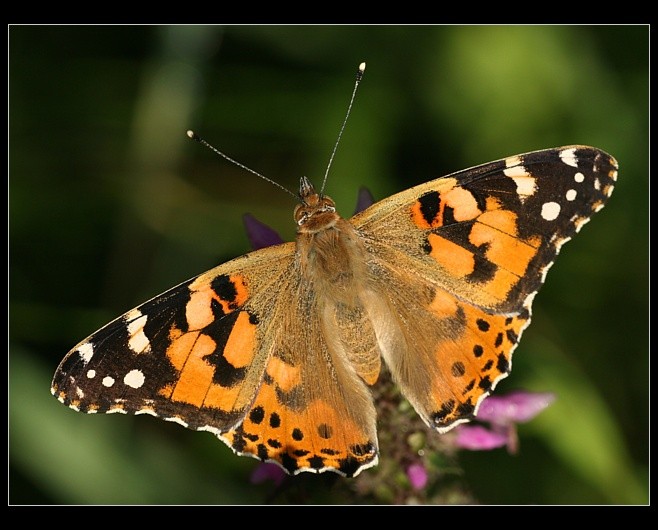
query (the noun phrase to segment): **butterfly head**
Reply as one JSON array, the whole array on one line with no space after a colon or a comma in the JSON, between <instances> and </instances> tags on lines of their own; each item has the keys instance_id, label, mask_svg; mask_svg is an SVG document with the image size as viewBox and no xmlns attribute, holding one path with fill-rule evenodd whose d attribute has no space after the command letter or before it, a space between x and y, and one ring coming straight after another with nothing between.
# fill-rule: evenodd
<instances>
[{"instance_id":1,"label":"butterfly head","mask_svg":"<svg viewBox=\"0 0 658 530\"><path fill-rule=\"evenodd\" d=\"M335 204L332 199L317 192L306 176L300 179L299 198L300 203L296 207L294 211L294 218L298 228L298 232L313 233L329 228L335 224L339 217L336 211Z\"/></svg>"}]
</instances>

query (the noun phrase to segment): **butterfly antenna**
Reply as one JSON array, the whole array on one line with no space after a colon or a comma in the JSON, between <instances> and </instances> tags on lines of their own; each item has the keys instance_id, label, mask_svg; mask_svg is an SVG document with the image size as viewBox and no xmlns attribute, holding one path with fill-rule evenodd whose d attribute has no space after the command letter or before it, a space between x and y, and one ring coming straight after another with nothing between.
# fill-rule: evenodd
<instances>
[{"instance_id":1,"label":"butterfly antenna","mask_svg":"<svg viewBox=\"0 0 658 530\"><path fill-rule=\"evenodd\" d=\"M347 112L341 127L336 141L326 169L320 192L322 194L327 180L328 174L337 150L338 145L340 141L353 105L356 93L366 67L366 63L362 62L359 66L357 71L356 80L347 111Z\"/></svg>"},{"instance_id":2,"label":"butterfly antenna","mask_svg":"<svg viewBox=\"0 0 658 530\"><path fill-rule=\"evenodd\" d=\"M257 176L291 195L297 200L298 196L280 184L237 161L220 151L198 135L192 130L187 130L187 136L203 145L230 162L239 167Z\"/></svg>"}]
</instances>

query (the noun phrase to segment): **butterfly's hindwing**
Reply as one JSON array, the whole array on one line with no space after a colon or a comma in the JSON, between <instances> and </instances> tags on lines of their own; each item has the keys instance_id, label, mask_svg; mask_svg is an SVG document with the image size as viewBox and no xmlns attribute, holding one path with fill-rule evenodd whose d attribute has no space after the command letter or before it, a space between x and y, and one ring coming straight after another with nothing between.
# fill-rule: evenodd
<instances>
[{"instance_id":1,"label":"butterfly's hindwing","mask_svg":"<svg viewBox=\"0 0 658 530\"><path fill-rule=\"evenodd\" d=\"M262 381L250 411L240 425L221 436L235 451L278 463L290 473L333 470L345 476L353 476L377 463L378 452L375 409L366 383L371 372L379 367L367 361L355 367L351 362L355 355L341 338L345 338L344 330L337 330L338 325L353 325L364 320L356 317L356 309L345 314L343 305L335 306L322 295L322 289L305 281L297 260L285 283L277 286L281 295L269 311L264 348L269 351ZM372 355L359 357L372 360Z\"/></svg>"}]
</instances>

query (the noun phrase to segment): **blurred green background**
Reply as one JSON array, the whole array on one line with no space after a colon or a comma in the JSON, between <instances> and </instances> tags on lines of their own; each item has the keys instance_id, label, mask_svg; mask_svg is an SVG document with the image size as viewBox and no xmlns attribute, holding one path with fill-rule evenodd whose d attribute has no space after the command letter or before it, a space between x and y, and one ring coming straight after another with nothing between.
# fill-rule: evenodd
<instances>
[{"instance_id":1,"label":"blurred green background","mask_svg":"<svg viewBox=\"0 0 658 530\"><path fill-rule=\"evenodd\" d=\"M557 393L556 404L520 429L520 453L512 457L503 450L459 455L464 480L475 500L487 504L643 504L648 502L648 137L648 26L94 26L9 26L9 500L10 504L91 503L264 503L273 485L253 485L248 478L257 461L238 457L209 433L197 433L149 417L85 416L63 407L50 394L50 380L60 360L72 346L114 317L168 288L249 249L240 216L249 211L293 239L292 198L218 157L184 136L189 127L236 159L295 191L302 174L316 181L322 177L351 93L356 67L363 60L369 65L325 189L350 216L359 186L367 185L377 199L443 174L518 153L576 143L598 146L616 157L620 165L618 185L607 207L564 249L535 302L533 320L515 354L513 373L497 388L497 394L518 388ZM341 502L341 481L304 476L309 502Z\"/></svg>"}]
</instances>

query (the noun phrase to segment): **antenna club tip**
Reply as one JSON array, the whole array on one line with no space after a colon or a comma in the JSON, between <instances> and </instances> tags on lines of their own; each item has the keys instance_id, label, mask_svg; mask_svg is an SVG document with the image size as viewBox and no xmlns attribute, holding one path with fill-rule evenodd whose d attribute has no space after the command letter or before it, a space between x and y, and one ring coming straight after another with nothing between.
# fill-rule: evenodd
<instances>
[{"instance_id":1,"label":"antenna club tip","mask_svg":"<svg viewBox=\"0 0 658 530\"><path fill-rule=\"evenodd\" d=\"M194 131L190 130L187 130L186 134L190 139L197 140L198 142L199 138Z\"/></svg>"},{"instance_id":2,"label":"antenna club tip","mask_svg":"<svg viewBox=\"0 0 658 530\"><path fill-rule=\"evenodd\" d=\"M359 72L363 73L364 72L366 67L366 63L365 62L361 62L358 68Z\"/></svg>"}]
</instances>

